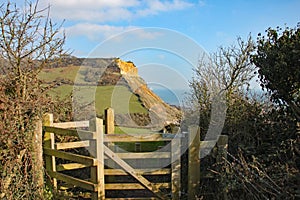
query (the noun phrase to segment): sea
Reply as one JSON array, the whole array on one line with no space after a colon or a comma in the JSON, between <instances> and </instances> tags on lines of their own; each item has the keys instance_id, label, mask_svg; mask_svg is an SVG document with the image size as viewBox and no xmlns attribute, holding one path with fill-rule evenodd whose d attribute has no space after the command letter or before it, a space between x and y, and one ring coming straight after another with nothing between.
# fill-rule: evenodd
<instances>
[{"instance_id":1,"label":"sea","mask_svg":"<svg viewBox=\"0 0 300 200\"><path fill-rule=\"evenodd\" d=\"M189 91L188 90L180 89L152 89L152 91L156 94L165 102L171 105L180 106L182 105L184 101L186 101L187 96Z\"/></svg>"},{"instance_id":2,"label":"sea","mask_svg":"<svg viewBox=\"0 0 300 200\"><path fill-rule=\"evenodd\" d=\"M156 94L165 102L171 105L173 105L181 107L185 104L182 103L187 101L188 94L190 94L190 90L184 89L168 89L160 88L158 89L152 89L152 91ZM245 94L250 98L255 100L263 102L270 98L269 97L266 92L259 88L251 88L253 89L246 91L245 89Z\"/></svg>"}]
</instances>

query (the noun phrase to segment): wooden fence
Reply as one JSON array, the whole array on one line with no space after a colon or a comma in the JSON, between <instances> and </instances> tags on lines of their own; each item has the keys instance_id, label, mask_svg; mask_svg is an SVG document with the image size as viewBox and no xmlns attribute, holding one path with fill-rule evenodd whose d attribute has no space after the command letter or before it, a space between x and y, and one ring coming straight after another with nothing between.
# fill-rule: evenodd
<instances>
[{"instance_id":1,"label":"wooden fence","mask_svg":"<svg viewBox=\"0 0 300 200\"><path fill-rule=\"evenodd\" d=\"M108 131L113 129L106 127L105 132L110 134L104 134L103 119L94 119L90 121L53 123L53 117L50 113L44 116L43 124L44 142L43 150L46 168L48 174L52 180L51 182L56 189L58 180L90 191L92 199L123 199L121 198L106 197L107 192L113 190L146 190L153 195L144 199L180 199L182 188L181 173L182 175L181 162L181 153L182 134L129 134L114 134ZM200 181L200 161L199 154L200 146L205 147L210 147L216 143L212 141L200 141L200 134L198 128L189 128L188 138L193 138L187 140L189 147L188 155L189 159L188 168L188 199L196 199L197 191ZM144 152L118 152L116 146L120 143L136 143L138 149L142 143L146 142L162 142L170 147L162 151ZM137 163L149 160L159 162L163 159L167 159L170 165L158 168L133 168L134 164L129 162L133 160ZM82 169L84 168L88 169L90 174L88 179L81 179L64 172L71 170ZM61 143L55 142L55 135L78 137L79 141ZM126 183L116 180L107 178L116 176L129 176L134 178L135 182ZM68 152L69 149L83 148L89 149L89 155L82 155L75 153ZM223 149L227 147L227 143L226 138L220 137L218 143L220 155L224 153ZM169 178L162 181L149 181L151 176L168 176ZM58 158L69 161L63 164L57 164ZM141 196L137 198L123 198L126 199L143 199ZM105 126L109 126L107 122Z\"/></svg>"}]
</instances>

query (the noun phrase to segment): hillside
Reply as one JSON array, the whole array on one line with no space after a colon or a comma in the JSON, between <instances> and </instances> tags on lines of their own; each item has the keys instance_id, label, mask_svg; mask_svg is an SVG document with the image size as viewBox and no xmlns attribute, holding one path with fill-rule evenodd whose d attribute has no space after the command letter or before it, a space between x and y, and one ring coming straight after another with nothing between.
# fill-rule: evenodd
<instances>
[{"instance_id":1,"label":"hillside","mask_svg":"<svg viewBox=\"0 0 300 200\"><path fill-rule=\"evenodd\" d=\"M74 83L76 83L76 87L80 87L83 99L85 98L85 94L96 85L95 102L96 111L99 116L103 116L103 110L108 107L113 107L116 115L116 124L124 126L136 126L136 125L152 127L161 127L166 124L172 122L178 122L182 113L178 109L167 104L158 96L150 90L144 80L139 76L137 67L131 62L126 62L116 58L91 58L87 59L71 57L67 57L43 70L39 76L48 84L54 84L55 86L51 93L54 96L65 97L71 94L73 90ZM88 104L92 102L84 102Z\"/></svg>"}]
</instances>

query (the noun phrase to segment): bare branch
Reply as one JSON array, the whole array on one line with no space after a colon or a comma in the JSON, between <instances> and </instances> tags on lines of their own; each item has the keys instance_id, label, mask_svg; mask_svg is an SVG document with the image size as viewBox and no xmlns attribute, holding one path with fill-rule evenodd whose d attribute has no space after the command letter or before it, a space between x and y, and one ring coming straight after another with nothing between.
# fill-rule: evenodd
<instances>
[{"instance_id":1,"label":"bare branch","mask_svg":"<svg viewBox=\"0 0 300 200\"><path fill-rule=\"evenodd\" d=\"M50 6L43 9L38 9L38 0L36 3L26 2L25 10L18 9L16 4L7 3L5 7L3 4L0 8L0 24L1 32L0 41L1 39L0 48L0 52L3 58L9 62L8 68L6 71L12 74L12 76L16 77L16 81L19 81L23 88L21 90L25 99L27 89L25 88L28 86L27 81L31 79L36 78L41 69L52 59L62 54L67 54L63 51L63 47L65 40L65 36L60 37L60 28L62 27L52 23L49 16Z\"/></svg>"}]
</instances>

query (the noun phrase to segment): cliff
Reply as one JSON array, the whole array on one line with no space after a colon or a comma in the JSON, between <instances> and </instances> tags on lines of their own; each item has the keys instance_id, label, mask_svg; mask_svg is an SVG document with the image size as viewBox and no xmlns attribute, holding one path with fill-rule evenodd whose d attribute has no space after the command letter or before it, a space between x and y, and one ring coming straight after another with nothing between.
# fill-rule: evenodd
<instances>
[{"instance_id":1,"label":"cliff","mask_svg":"<svg viewBox=\"0 0 300 200\"><path fill-rule=\"evenodd\" d=\"M181 117L181 111L174 107L166 103L157 95L151 90L148 87L146 83L142 78L138 76L138 70L135 65L131 62L125 62L117 58L116 63L120 70L122 77L126 82L133 93L137 95L144 106L148 109L151 120L151 125L161 127L170 123L178 123Z\"/></svg>"},{"instance_id":2,"label":"cliff","mask_svg":"<svg viewBox=\"0 0 300 200\"><path fill-rule=\"evenodd\" d=\"M48 74L51 72L53 77L56 73L58 77L55 80L49 79L49 84L52 80L58 87L65 84L69 85L73 85L74 78L69 77L70 73L75 75L74 70L78 69L77 73L79 73L81 78L76 84L84 86L88 86L97 84L99 86L110 86L119 85L127 87L131 92L137 96L142 106L148 110L147 114L129 112L127 115L123 114L116 115L116 124L124 126L145 126L161 128L166 124L179 122L181 117L181 111L175 107L171 106L164 102L161 98L148 88L146 83L138 74L138 69L133 62L128 61L128 62L122 60L118 58L87 58L65 57L59 62L55 62L45 70L44 77L47 81ZM110 102L111 104L111 100L106 100Z\"/></svg>"},{"instance_id":3,"label":"cliff","mask_svg":"<svg viewBox=\"0 0 300 200\"><path fill-rule=\"evenodd\" d=\"M137 77L138 75L138 71L135 65L133 65L135 64L131 62L127 62L120 60L122 59L116 59L115 61L120 70L120 74L122 75L133 76Z\"/></svg>"}]
</instances>

